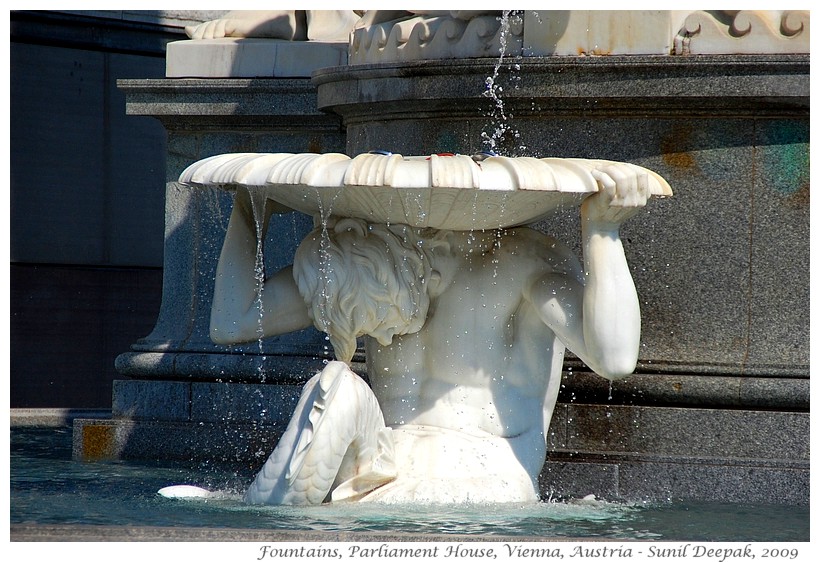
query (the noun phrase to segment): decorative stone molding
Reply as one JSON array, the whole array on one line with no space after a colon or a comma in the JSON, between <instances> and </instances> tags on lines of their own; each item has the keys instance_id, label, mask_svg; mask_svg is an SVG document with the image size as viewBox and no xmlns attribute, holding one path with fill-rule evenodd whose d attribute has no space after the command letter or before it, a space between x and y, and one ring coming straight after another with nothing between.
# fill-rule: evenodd
<instances>
[{"instance_id":1,"label":"decorative stone molding","mask_svg":"<svg viewBox=\"0 0 820 562\"><path fill-rule=\"evenodd\" d=\"M351 39L349 64L466 58L496 57L502 54L509 56L647 55L724 54L788 54L809 52L809 11L676 11L528 10L497 15L484 14L468 20L445 16L419 16L355 29Z\"/></svg>"},{"instance_id":2,"label":"decorative stone molding","mask_svg":"<svg viewBox=\"0 0 820 562\"><path fill-rule=\"evenodd\" d=\"M675 53L686 55L717 54L793 54L810 52L809 11L730 11L717 12L697 11L687 17L682 28L675 39Z\"/></svg>"},{"instance_id":3,"label":"decorative stone molding","mask_svg":"<svg viewBox=\"0 0 820 562\"><path fill-rule=\"evenodd\" d=\"M351 39L348 64L360 64L422 60L486 57L496 57L502 55L522 55L523 19L519 16L502 17L483 15L465 21L447 16L418 16L396 22L392 21L354 30Z\"/></svg>"},{"instance_id":4,"label":"decorative stone molding","mask_svg":"<svg viewBox=\"0 0 820 562\"><path fill-rule=\"evenodd\" d=\"M343 41L290 41L263 31L246 36L207 38L170 43L167 50L167 77L309 77L314 70L325 67L432 60L513 57L722 54L788 54L809 52L809 11L756 11L618 10L547 10L503 11L487 12L398 12L402 17L368 25L364 17L351 31L349 45ZM325 26L344 26L351 21L349 14L341 22L327 15ZM260 29L264 29L266 11L257 14Z\"/></svg>"}]
</instances>

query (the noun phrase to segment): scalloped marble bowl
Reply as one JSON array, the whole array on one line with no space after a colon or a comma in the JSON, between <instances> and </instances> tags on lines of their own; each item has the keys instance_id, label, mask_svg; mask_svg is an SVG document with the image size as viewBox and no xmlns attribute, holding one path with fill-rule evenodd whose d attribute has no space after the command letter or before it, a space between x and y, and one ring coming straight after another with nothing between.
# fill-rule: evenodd
<instances>
[{"instance_id":1,"label":"scalloped marble bowl","mask_svg":"<svg viewBox=\"0 0 820 562\"><path fill-rule=\"evenodd\" d=\"M465 155L438 155L405 157L397 154L362 154L352 158L342 154L261 154L221 154L196 162L182 173L179 182L188 185L211 186L231 189L237 186L264 189L267 197L287 207L316 217L339 216L360 218L375 223L400 223L412 226L454 230L467 230L505 228L536 222L557 209L577 206L588 195L597 191L598 186L591 173L591 161L573 159L517 157L513 158L494 156L478 162ZM650 180L650 193L658 197L673 194L666 181L648 169Z\"/></svg>"}]
</instances>

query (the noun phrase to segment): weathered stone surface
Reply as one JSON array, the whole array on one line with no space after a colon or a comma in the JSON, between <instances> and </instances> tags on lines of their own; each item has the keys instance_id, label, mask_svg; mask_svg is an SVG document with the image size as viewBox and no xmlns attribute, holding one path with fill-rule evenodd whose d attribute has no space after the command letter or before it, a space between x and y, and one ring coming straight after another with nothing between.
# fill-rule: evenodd
<instances>
[{"instance_id":1,"label":"weathered stone surface","mask_svg":"<svg viewBox=\"0 0 820 562\"><path fill-rule=\"evenodd\" d=\"M293 42L282 40L246 38L222 38L170 42L167 46L166 73L167 78L252 78L256 77L275 78L309 77L312 72L320 68L343 65L347 63L347 42Z\"/></svg>"}]
</instances>

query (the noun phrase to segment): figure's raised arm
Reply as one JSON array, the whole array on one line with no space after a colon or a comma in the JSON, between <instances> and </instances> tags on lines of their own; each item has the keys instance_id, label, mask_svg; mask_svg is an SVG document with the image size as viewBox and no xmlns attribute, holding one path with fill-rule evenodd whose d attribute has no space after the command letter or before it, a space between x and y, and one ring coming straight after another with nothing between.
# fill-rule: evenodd
<instances>
[{"instance_id":1,"label":"figure's raised arm","mask_svg":"<svg viewBox=\"0 0 820 562\"><path fill-rule=\"evenodd\" d=\"M541 318L556 334L566 346L598 374L612 380L622 378L632 373L637 363L641 325L639 301L619 234L620 224L645 206L649 193L649 172L639 167L623 163L590 161L593 175L599 183L599 191L585 200L581 207L582 238L584 271L581 279L564 274L550 273L541 277L530 286L527 297L536 308Z\"/></svg>"},{"instance_id":2,"label":"figure's raised arm","mask_svg":"<svg viewBox=\"0 0 820 562\"><path fill-rule=\"evenodd\" d=\"M217 267L210 325L211 338L215 343L224 344L244 343L305 328L312 324L307 307L299 293L292 272L292 267L286 267L265 279L260 291L259 279L264 269L259 270L257 255L262 253L259 240L264 241L270 218L273 213L284 209L264 197L255 202L247 189L241 187L237 189L225 239ZM258 225L254 213L254 205L260 221Z\"/></svg>"}]
</instances>

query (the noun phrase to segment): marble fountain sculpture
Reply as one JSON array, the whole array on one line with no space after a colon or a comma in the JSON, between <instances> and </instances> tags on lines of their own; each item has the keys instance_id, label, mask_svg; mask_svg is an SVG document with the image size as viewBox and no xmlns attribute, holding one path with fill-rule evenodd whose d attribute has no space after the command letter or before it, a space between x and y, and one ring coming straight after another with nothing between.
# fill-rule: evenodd
<instances>
[{"instance_id":1,"label":"marble fountain sculpture","mask_svg":"<svg viewBox=\"0 0 820 562\"><path fill-rule=\"evenodd\" d=\"M224 154L196 162L181 174L181 184L228 189L234 193L234 204L217 269L210 333L216 343L234 344L314 326L327 334L337 357L306 384L286 431L245 495L246 502L258 504L317 504L328 501L398 502L529 502L538 500L538 476L545 460L547 431L559 390L565 348L571 350L597 373L613 381L628 376L637 365L640 334L640 306L619 236L619 225L642 210L650 197L672 195L668 182L650 170L630 164L600 160L456 155L405 156L372 152L351 158L342 154ZM271 215L295 210L313 216L315 227L296 250L293 265L266 276L260 261ZM564 244L527 226L558 209L580 207L583 264ZM359 338L364 339L368 383L348 368ZM173 486L160 492L167 496L197 495L197 489Z\"/></svg>"},{"instance_id":2,"label":"marble fountain sculpture","mask_svg":"<svg viewBox=\"0 0 820 562\"><path fill-rule=\"evenodd\" d=\"M186 28L188 36L197 41L172 43L168 51L168 76L183 76L194 65L203 76L218 76L229 67L232 76L251 57L268 58L277 56L261 39L310 42L337 41L348 42L347 59L349 65L445 59L509 56L648 55L685 55L783 53L809 53L809 12L802 10L634 10L517 11L487 10L295 10L247 11L229 11L219 19ZM268 68L257 60L248 66L258 70Z\"/></svg>"}]
</instances>

